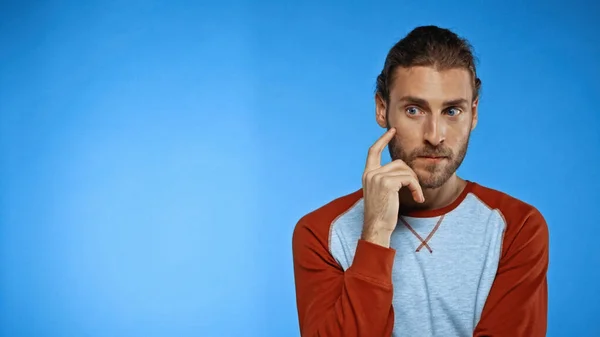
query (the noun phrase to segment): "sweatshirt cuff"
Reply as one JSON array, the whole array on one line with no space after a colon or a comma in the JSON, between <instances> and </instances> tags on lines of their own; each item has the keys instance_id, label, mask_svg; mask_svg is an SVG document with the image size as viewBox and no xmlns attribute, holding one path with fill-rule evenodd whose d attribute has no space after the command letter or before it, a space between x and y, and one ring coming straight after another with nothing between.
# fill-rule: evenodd
<instances>
[{"instance_id":1,"label":"sweatshirt cuff","mask_svg":"<svg viewBox=\"0 0 600 337\"><path fill-rule=\"evenodd\" d=\"M392 272L395 255L395 250L391 248L387 248L367 241L362 239L359 239L353 262L350 268L355 273L374 280L384 285L392 285Z\"/></svg>"}]
</instances>

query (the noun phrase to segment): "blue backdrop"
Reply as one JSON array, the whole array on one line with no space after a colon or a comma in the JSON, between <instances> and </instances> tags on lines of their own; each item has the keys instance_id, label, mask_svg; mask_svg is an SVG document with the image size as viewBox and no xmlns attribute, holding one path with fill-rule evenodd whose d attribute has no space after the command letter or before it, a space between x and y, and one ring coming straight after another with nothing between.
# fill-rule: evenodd
<instances>
[{"instance_id":1,"label":"blue backdrop","mask_svg":"<svg viewBox=\"0 0 600 337\"><path fill-rule=\"evenodd\" d=\"M489 6L482 2L390 1L345 3L310 1L289 3L258 1L181 2L171 1L2 2L0 8L0 332L2 336L80 337L298 336L291 254L291 233L298 218L336 197L358 190L367 148L383 131L375 125L373 94L375 79L390 47L416 25L439 24L469 38L476 49L483 86L479 123L460 174L466 178L509 193L541 209L551 230L549 337L600 335L597 316L600 311L598 216L592 213L600 200L600 121L597 100L600 95L599 5L589 1L510 1Z\"/></svg>"}]
</instances>

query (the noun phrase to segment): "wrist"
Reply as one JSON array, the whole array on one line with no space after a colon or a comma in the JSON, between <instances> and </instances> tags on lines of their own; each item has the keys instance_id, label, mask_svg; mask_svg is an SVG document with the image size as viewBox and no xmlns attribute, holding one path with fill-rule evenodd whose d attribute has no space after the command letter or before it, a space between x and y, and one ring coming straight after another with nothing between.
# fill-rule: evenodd
<instances>
[{"instance_id":1,"label":"wrist","mask_svg":"<svg viewBox=\"0 0 600 337\"><path fill-rule=\"evenodd\" d=\"M391 235L393 231L388 229L381 228L376 226L364 226L362 234L361 239L384 247L389 248L390 245Z\"/></svg>"}]
</instances>

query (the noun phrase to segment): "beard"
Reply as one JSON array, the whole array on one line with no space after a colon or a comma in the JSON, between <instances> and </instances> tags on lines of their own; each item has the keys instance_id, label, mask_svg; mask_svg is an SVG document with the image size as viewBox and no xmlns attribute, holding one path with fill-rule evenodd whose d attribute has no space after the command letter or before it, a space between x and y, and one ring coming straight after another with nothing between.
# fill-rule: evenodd
<instances>
[{"instance_id":1,"label":"beard","mask_svg":"<svg viewBox=\"0 0 600 337\"><path fill-rule=\"evenodd\" d=\"M461 165L466 155L470 136L470 132L463 141L461 141L456 153L450 148L443 145L434 146L428 143L410 152L403 148L399 139L395 136L388 145L390 156L392 160L402 160L415 172L422 188L429 189L435 189L441 187L448 181ZM446 157L446 160L439 163L432 163L425 166L421 166L422 170L416 169L416 159L423 156L440 157Z\"/></svg>"}]
</instances>

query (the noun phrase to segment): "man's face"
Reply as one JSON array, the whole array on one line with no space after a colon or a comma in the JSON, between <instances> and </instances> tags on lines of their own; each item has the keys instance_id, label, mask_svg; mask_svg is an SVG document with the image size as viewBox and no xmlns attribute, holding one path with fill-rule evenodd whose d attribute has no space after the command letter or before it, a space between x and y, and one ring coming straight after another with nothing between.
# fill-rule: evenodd
<instances>
[{"instance_id":1,"label":"man's face","mask_svg":"<svg viewBox=\"0 0 600 337\"><path fill-rule=\"evenodd\" d=\"M385 128L395 127L396 131L395 137L388 145L392 160L402 159L417 175L422 188L434 189L442 186L457 170L466 155L470 133L477 123L477 100L473 100L473 89L470 73L465 69L453 69L438 71L434 67L396 68L388 105L378 95L376 99L377 106L376 118L379 125Z\"/></svg>"}]
</instances>

